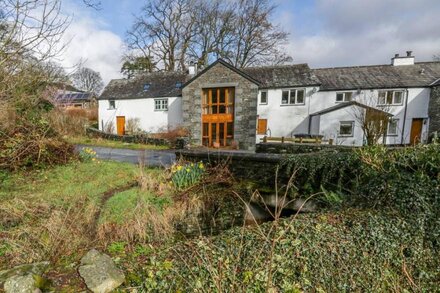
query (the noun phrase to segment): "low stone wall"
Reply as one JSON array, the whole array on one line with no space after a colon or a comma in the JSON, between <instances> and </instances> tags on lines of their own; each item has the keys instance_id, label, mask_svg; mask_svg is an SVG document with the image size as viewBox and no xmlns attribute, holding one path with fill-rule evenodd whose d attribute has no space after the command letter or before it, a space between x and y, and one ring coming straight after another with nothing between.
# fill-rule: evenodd
<instances>
[{"instance_id":1,"label":"low stone wall","mask_svg":"<svg viewBox=\"0 0 440 293\"><path fill-rule=\"evenodd\" d=\"M353 147L349 146L332 145L322 144L311 144L303 143L305 144L283 143L276 143L269 142L265 143L260 143L256 145L256 153L283 154L292 154L311 153L330 150L333 151L350 151L354 149Z\"/></svg>"},{"instance_id":2,"label":"low stone wall","mask_svg":"<svg viewBox=\"0 0 440 293\"><path fill-rule=\"evenodd\" d=\"M275 181L277 168L280 163L285 157L285 155L279 154L269 154L234 151L222 151L200 150L182 150L175 153L177 158L181 158L187 161L199 162L201 161L207 164L214 165L224 164L228 165L229 169L236 178L251 179L263 184L273 186Z\"/></svg>"},{"instance_id":3,"label":"low stone wall","mask_svg":"<svg viewBox=\"0 0 440 293\"><path fill-rule=\"evenodd\" d=\"M111 140L120 141L130 143L136 143L154 145L166 146L170 146L170 142L169 141L165 139L155 138L150 137L147 135L122 135L124 136L108 133L106 133L94 128L90 127L86 129L86 134L93 137L97 137L106 139Z\"/></svg>"}]
</instances>

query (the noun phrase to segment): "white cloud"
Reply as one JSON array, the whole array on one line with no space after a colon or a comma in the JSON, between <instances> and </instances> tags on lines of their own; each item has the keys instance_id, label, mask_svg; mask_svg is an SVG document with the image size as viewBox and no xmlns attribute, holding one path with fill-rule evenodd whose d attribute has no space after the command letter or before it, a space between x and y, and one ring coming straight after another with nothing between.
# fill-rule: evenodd
<instances>
[{"instance_id":1,"label":"white cloud","mask_svg":"<svg viewBox=\"0 0 440 293\"><path fill-rule=\"evenodd\" d=\"M376 0L318 0L312 14L303 25L307 26L318 27L313 34L307 33L302 33L303 27L295 28L291 21L294 15L288 18L281 19L283 27L290 29L291 35L287 50L293 56L295 63L307 62L314 67L374 64L388 63L395 53L405 54L405 50L413 50L417 61L424 61L431 60L433 55L440 53L440 35L438 31L440 24L440 0L422 0L418 1L404 0L392 0L388 1Z\"/></svg>"},{"instance_id":2,"label":"white cloud","mask_svg":"<svg viewBox=\"0 0 440 293\"><path fill-rule=\"evenodd\" d=\"M106 85L112 79L121 77L120 71L123 48L123 42L120 37L106 28L105 22L98 18L93 18L84 8L70 5L70 11L75 11L75 15L72 18L72 22L66 32L64 38L65 43L69 41L68 45L60 57L62 66L68 68L74 66L82 61L84 66L88 67L100 73Z\"/></svg>"}]
</instances>

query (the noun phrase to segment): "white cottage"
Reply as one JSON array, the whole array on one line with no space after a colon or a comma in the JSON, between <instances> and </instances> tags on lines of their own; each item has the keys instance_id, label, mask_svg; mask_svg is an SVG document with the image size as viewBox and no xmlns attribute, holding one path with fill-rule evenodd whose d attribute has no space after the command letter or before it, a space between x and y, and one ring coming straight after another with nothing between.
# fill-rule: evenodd
<instances>
[{"instance_id":1,"label":"white cottage","mask_svg":"<svg viewBox=\"0 0 440 293\"><path fill-rule=\"evenodd\" d=\"M140 76L134 79L112 80L99 99L100 130L111 129L110 124L115 126L113 131L123 135L128 119L138 119L141 130L155 132L180 126L189 129L194 143L208 146L223 147L234 143L243 149L252 149L264 136L285 137L321 135L326 142L331 141L337 144L360 146L367 142L357 115L363 111L381 112L390 117L387 134L379 142L392 145L410 144L427 141L430 116L436 117L438 110L428 109L434 86L440 77L440 62L416 62L410 51L403 57L396 55L389 65L363 66L313 69L306 64L258 67L238 69L222 60L218 60L200 72L189 71L193 74L175 72L171 73L157 72Z\"/></svg>"}]
</instances>

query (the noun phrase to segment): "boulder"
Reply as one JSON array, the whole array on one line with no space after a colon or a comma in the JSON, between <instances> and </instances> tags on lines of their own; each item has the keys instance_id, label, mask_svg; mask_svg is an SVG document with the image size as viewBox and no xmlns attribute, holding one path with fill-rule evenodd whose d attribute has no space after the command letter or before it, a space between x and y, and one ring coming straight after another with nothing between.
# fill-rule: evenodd
<instances>
[{"instance_id":1,"label":"boulder","mask_svg":"<svg viewBox=\"0 0 440 293\"><path fill-rule=\"evenodd\" d=\"M28 264L21 265L13 268L1 271L0 272L0 284L4 283L4 282L10 278L15 276L36 275L42 275L49 265L50 264L47 260L43 262Z\"/></svg>"},{"instance_id":2,"label":"boulder","mask_svg":"<svg viewBox=\"0 0 440 293\"><path fill-rule=\"evenodd\" d=\"M80 275L84 280L88 289L95 293L103 293L110 292L121 285L124 282L125 278L124 274L118 269L112 260L108 255L101 253L95 249L91 249L81 260L81 264L78 270Z\"/></svg>"},{"instance_id":3,"label":"boulder","mask_svg":"<svg viewBox=\"0 0 440 293\"><path fill-rule=\"evenodd\" d=\"M41 293L41 290L35 286L35 280L32 274L28 274L19 276L21 275L11 277L7 279L4 285L4 287L5 293Z\"/></svg>"}]
</instances>

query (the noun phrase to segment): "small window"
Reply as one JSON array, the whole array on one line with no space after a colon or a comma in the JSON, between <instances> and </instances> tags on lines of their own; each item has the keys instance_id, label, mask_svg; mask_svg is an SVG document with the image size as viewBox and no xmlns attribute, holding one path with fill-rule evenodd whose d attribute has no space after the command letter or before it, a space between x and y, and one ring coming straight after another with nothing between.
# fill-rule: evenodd
<instances>
[{"instance_id":1,"label":"small window","mask_svg":"<svg viewBox=\"0 0 440 293\"><path fill-rule=\"evenodd\" d=\"M268 95L267 91L261 91L260 94L260 104L267 104L268 102L267 95Z\"/></svg>"},{"instance_id":2,"label":"small window","mask_svg":"<svg viewBox=\"0 0 440 293\"><path fill-rule=\"evenodd\" d=\"M257 134L261 135L265 135L267 132L267 119L258 119L258 121Z\"/></svg>"},{"instance_id":3,"label":"small window","mask_svg":"<svg viewBox=\"0 0 440 293\"><path fill-rule=\"evenodd\" d=\"M379 94L378 101L378 105L401 105L403 101L403 92L401 91L380 91Z\"/></svg>"},{"instance_id":4,"label":"small window","mask_svg":"<svg viewBox=\"0 0 440 293\"><path fill-rule=\"evenodd\" d=\"M167 111L168 109L168 99L156 99L154 100L155 104L155 111Z\"/></svg>"},{"instance_id":5,"label":"small window","mask_svg":"<svg viewBox=\"0 0 440 293\"><path fill-rule=\"evenodd\" d=\"M145 85L144 83L143 90L144 91L148 91L150 88L151 84L150 83L146 83Z\"/></svg>"},{"instance_id":6,"label":"small window","mask_svg":"<svg viewBox=\"0 0 440 293\"><path fill-rule=\"evenodd\" d=\"M354 121L348 121L346 122L340 122L339 136L346 136L348 137L353 136Z\"/></svg>"},{"instance_id":7,"label":"small window","mask_svg":"<svg viewBox=\"0 0 440 293\"><path fill-rule=\"evenodd\" d=\"M341 92L336 94L336 102L347 102L352 101L352 94L354 93L350 92Z\"/></svg>"},{"instance_id":8,"label":"small window","mask_svg":"<svg viewBox=\"0 0 440 293\"><path fill-rule=\"evenodd\" d=\"M182 86L182 82L176 82L176 88L180 89Z\"/></svg>"},{"instance_id":9,"label":"small window","mask_svg":"<svg viewBox=\"0 0 440 293\"><path fill-rule=\"evenodd\" d=\"M398 133L398 127L399 119L391 119L388 124L387 135L397 135Z\"/></svg>"},{"instance_id":10,"label":"small window","mask_svg":"<svg viewBox=\"0 0 440 293\"><path fill-rule=\"evenodd\" d=\"M282 91L282 99L281 104L286 105L286 104L295 105L301 105L305 103L305 90L303 89L292 89L288 91Z\"/></svg>"},{"instance_id":11,"label":"small window","mask_svg":"<svg viewBox=\"0 0 440 293\"><path fill-rule=\"evenodd\" d=\"M109 109L115 109L116 108L115 105L115 100L109 100Z\"/></svg>"}]
</instances>

